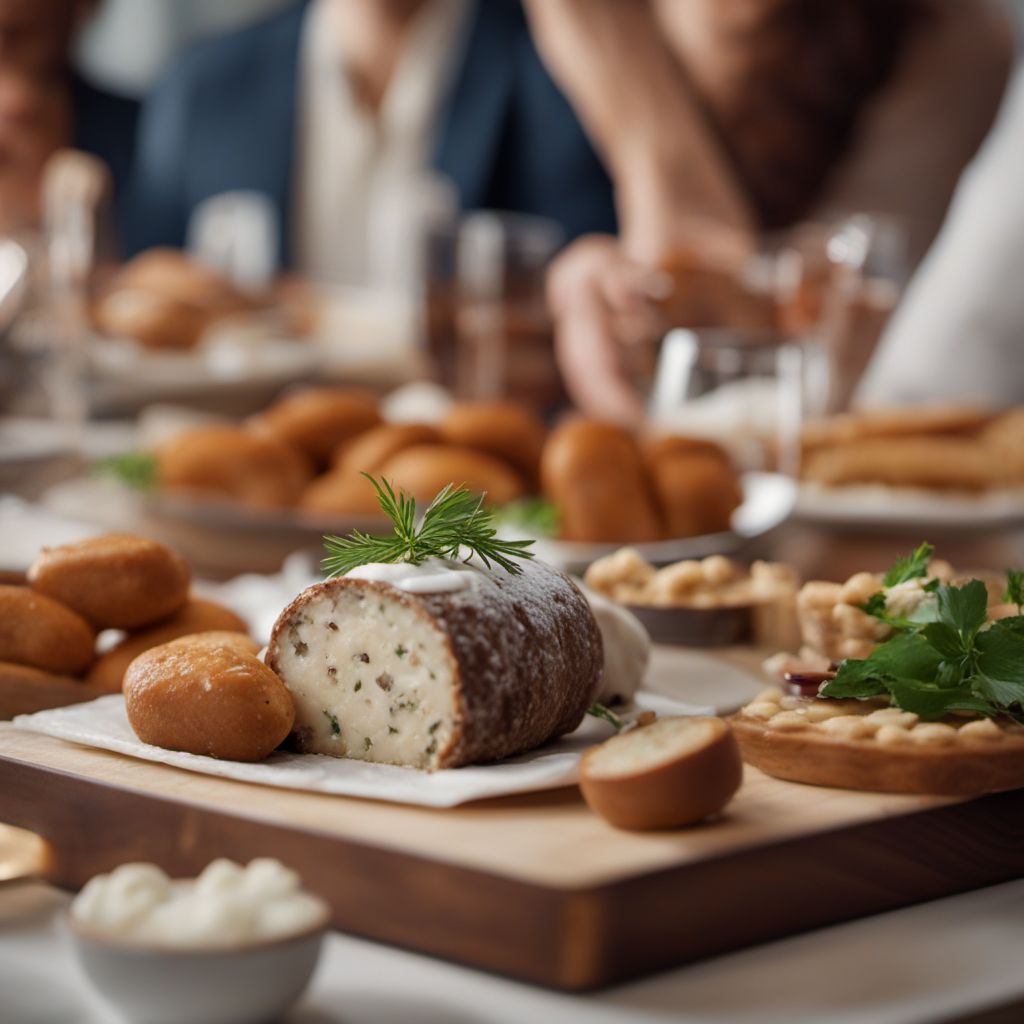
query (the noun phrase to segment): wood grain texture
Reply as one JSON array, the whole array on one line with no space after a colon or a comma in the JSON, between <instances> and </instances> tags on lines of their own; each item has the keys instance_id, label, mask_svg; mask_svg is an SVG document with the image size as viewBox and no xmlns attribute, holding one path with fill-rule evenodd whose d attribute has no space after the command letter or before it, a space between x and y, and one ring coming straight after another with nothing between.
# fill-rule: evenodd
<instances>
[{"instance_id":1,"label":"wood grain texture","mask_svg":"<svg viewBox=\"0 0 1024 1024\"><path fill-rule=\"evenodd\" d=\"M201 775L0 727L0 819L43 835L54 847L53 881L74 889L95 873L132 859L153 860L175 875L195 874L213 857L277 856L300 871L309 886L329 901L338 928L529 981L565 989L589 989L784 935L1016 877L1024 873L1024 790L971 801L825 790L782 782L748 769L744 787L724 818L686 831L646 834L618 833L588 811L574 789L487 801L450 810L434 810L263 787Z\"/></svg>"}]
</instances>

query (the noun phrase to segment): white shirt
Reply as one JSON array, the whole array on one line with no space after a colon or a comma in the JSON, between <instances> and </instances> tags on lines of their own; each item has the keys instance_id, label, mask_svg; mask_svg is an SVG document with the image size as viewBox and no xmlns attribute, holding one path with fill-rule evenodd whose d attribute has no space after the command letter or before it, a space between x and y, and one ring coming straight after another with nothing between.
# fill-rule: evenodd
<instances>
[{"instance_id":1,"label":"white shirt","mask_svg":"<svg viewBox=\"0 0 1024 1024\"><path fill-rule=\"evenodd\" d=\"M1024 174L1024 68L1018 68L991 136L960 184L946 223L888 327L858 393L858 405L879 406L928 401L953 401L1000 407L1024 402L1024 289L1019 282L1024 255L1024 202L1019 198Z\"/></svg>"},{"instance_id":2,"label":"white shirt","mask_svg":"<svg viewBox=\"0 0 1024 1024\"><path fill-rule=\"evenodd\" d=\"M408 288L414 284L417 267L416 234L424 216L453 215L456 204L452 188L440 185L428 169L437 119L460 53L468 0L431 0L415 16L379 109L374 113L356 101L346 69L342 37L349 22L345 0L313 0L305 14L300 53L299 86L300 112L294 200L293 246L298 271L314 280L353 285Z\"/></svg>"}]
</instances>

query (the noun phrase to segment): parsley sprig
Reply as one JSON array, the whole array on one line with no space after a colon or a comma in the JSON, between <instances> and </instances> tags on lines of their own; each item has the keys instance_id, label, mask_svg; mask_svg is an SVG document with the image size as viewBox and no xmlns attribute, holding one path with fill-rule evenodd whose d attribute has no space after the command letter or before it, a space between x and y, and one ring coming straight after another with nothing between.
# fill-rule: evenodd
<instances>
[{"instance_id":1,"label":"parsley sprig","mask_svg":"<svg viewBox=\"0 0 1024 1024\"><path fill-rule=\"evenodd\" d=\"M1019 615L987 623L987 587L975 578L960 586L932 581L925 585L934 598L923 600L909 617L893 617L886 612L884 593L877 594L862 608L891 625L895 634L875 649L866 659L843 661L835 677L820 690L822 697L863 698L887 694L894 705L930 720L961 709L992 717L1003 713L1024 718L1024 616ZM895 564L883 580L887 587L926 576L931 547L926 544ZM1007 600L1021 605L1017 598L1024 598L1024 574L1009 573Z\"/></svg>"},{"instance_id":2,"label":"parsley sprig","mask_svg":"<svg viewBox=\"0 0 1024 1024\"><path fill-rule=\"evenodd\" d=\"M321 565L326 576L340 576L357 567L369 563L401 563L420 564L430 557L467 561L475 555L489 568L494 564L513 574L521 573L522 569L515 559L533 559L532 540L506 540L498 537L491 512L484 507L484 496L471 493L464 487L448 484L436 495L418 520L416 500L400 489L397 494L389 481L364 474L374 487L381 508L394 525L390 536L375 536L356 531L345 537L329 536L324 538L326 553Z\"/></svg>"}]
</instances>

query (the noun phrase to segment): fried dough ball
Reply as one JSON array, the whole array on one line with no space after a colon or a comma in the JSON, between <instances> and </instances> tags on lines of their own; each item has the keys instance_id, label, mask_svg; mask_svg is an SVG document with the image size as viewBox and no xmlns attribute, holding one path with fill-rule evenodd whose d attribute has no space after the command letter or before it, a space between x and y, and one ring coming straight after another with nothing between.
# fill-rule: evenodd
<instances>
[{"instance_id":1,"label":"fried dough ball","mask_svg":"<svg viewBox=\"0 0 1024 1024\"><path fill-rule=\"evenodd\" d=\"M92 315L95 325L103 334L132 339L148 350L189 350L195 347L211 321L210 312L195 305L138 288L120 288L109 292L99 299L93 307Z\"/></svg>"},{"instance_id":2,"label":"fried dough ball","mask_svg":"<svg viewBox=\"0 0 1024 1024\"><path fill-rule=\"evenodd\" d=\"M294 703L291 693L275 673L237 643L214 634L177 639L147 651L132 662L124 679L125 706L129 721L140 740L167 749L183 751L228 760L251 762L265 758L286 738L294 722Z\"/></svg>"},{"instance_id":3,"label":"fried dough ball","mask_svg":"<svg viewBox=\"0 0 1024 1024\"><path fill-rule=\"evenodd\" d=\"M636 442L628 432L615 425L590 420L578 419L563 424L552 433L545 447L541 463L541 481L544 494L558 506L564 539L572 541L636 543L658 540L663 534L647 474Z\"/></svg>"},{"instance_id":4,"label":"fried dough ball","mask_svg":"<svg viewBox=\"0 0 1024 1024\"><path fill-rule=\"evenodd\" d=\"M546 437L546 430L542 421L531 411L516 402L484 402L460 403L454 406L442 423L440 428L444 439L455 445L477 449L506 461L532 482L538 480L540 461Z\"/></svg>"},{"instance_id":5,"label":"fried dough ball","mask_svg":"<svg viewBox=\"0 0 1024 1024\"><path fill-rule=\"evenodd\" d=\"M372 428L349 442L344 442L335 452L331 462L335 469L357 474L365 472L376 475L387 460L401 451L414 445L439 443L442 439L439 430L431 424L382 424Z\"/></svg>"},{"instance_id":6,"label":"fried dough ball","mask_svg":"<svg viewBox=\"0 0 1024 1024\"><path fill-rule=\"evenodd\" d=\"M305 453L321 466L328 465L332 455L341 444L363 433L381 422L377 399L370 392L341 388L315 388L301 391L283 398L250 421L256 429L278 438Z\"/></svg>"},{"instance_id":7,"label":"fried dough ball","mask_svg":"<svg viewBox=\"0 0 1024 1024\"><path fill-rule=\"evenodd\" d=\"M0 686L7 684L16 685L20 684L41 685L56 683L66 684L83 682L80 678L74 678L65 674L59 674L12 662L0 662Z\"/></svg>"},{"instance_id":8,"label":"fried dough ball","mask_svg":"<svg viewBox=\"0 0 1024 1024\"><path fill-rule=\"evenodd\" d=\"M110 534L54 548L44 548L29 570L28 579L35 590L62 602L98 628L130 629L146 625L167 617L182 607L188 599L190 571L183 558L164 544L143 537L121 534Z\"/></svg>"},{"instance_id":9,"label":"fried dough ball","mask_svg":"<svg viewBox=\"0 0 1024 1024\"><path fill-rule=\"evenodd\" d=\"M727 531L730 527L731 514L742 501L742 493L737 476L723 450L712 442L699 438L665 438L649 447L646 454L648 468L658 507L668 535L672 537L684 537Z\"/></svg>"},{"instance_id":10,"label":"fried dough ball","mask_svg":"<svg viewBox=\"0 0 1024 1024\"><path fill-rule=\"evenodd\" d=\"M359 517L380 517L382 514L373 485L365 477L354 471L334 470L313 480L300 497L298 507L308 512L327 515L349 515Z\"/></svg>"},{"instance_id":11,"label":"fried dough ball","mask_svg":"<svg viewBox=\"0 0 1024 1024\"><path fill-rule=\"evenodd\" d=\"M157 453L159 485L165 490L230 498L255 507L280 507L293 505L312 476L312 468L301 452L275 438L232 426L206 426L182 433L162 446Z\"/></svg>"},{"instance_id":12,"label":"fried dough ball","mask_svg":"<svg viewBox=\"0 0 1024 1024\"><path fill-rule=\"evenodd\" d=\"M500 507L526 494L525 483L518 473L504 462L485 453L467 448L444 445L418 445L407 449L390 458L381 468L380 473L396 490L403 489L419 502L429 502L444 487L450 484L465 486L470 492L486 494L487 504Z\"/></svg>"},{"instance_id":13,"label":"fried dough ball","mask_svg":"<svg viewBox=\"0 0 1024 1024\"><path fill-rule=\"evenodd\" d=\"M247 634L247 624L232 611L214 602L193 597L182 609L168 618L143 630L129 634L113 647L98 658L86 677L86 681L108 692L118 692L121 688L125 672L132 661L143 652L160 645L192 634L222 631Z\"/></svg>"},{"instance_id":14,"label":"fried dough ball","mask_svg":"<svg viewBox=\"0 0 1024 1024\"><path fill-rule=\"evenodd\" d=\"M178 249L160 247L147 250L126 263L115 278L113 289L140 290L166 299L220 315L254 308L258 303L237 288L225 277Z\"/></svg>"},{"instance_id":15,"label":"fried dough ball","mask_svg":"<svg viewBox=\"0 0 1024 1024\"><path fill-rule=\"evenodd\" d=\"M92 663L95 656L95 632L84 619L65 605L45 595L21 586L0 585L0 661L18 663L56 674L81 675Z\"/></svg>"}]
</instances>

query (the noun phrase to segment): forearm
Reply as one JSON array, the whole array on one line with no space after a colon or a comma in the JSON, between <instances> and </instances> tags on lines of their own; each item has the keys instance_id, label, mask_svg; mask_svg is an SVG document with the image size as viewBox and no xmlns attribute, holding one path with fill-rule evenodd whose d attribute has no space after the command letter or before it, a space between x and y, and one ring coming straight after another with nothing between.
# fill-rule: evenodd
<instances>
[{"instance_id":1,"label":"forearm","mask_svg":"<svg viewBox=\"0 0 1024 1024\"><path fill-rule=\"evenodd\" d=\"M658 19L647 0L525 0L536 45L553 77L566 94L615 180L624 241L629 249L644 256L684 230L687 219L709 221L742 231L750 230L751 214L730 166L693 95L683 66L664 38Z\"/></svg>"}]
</instances>

